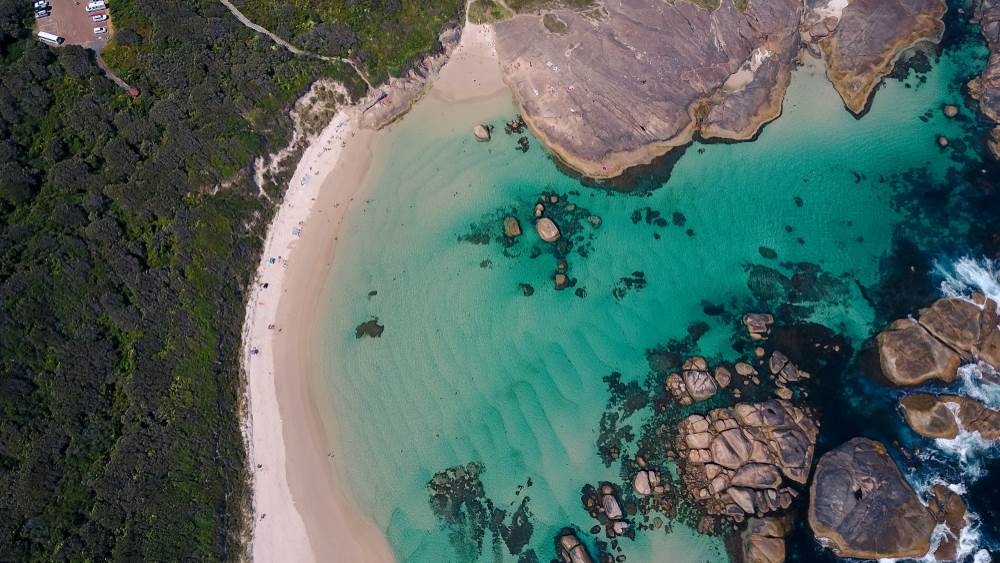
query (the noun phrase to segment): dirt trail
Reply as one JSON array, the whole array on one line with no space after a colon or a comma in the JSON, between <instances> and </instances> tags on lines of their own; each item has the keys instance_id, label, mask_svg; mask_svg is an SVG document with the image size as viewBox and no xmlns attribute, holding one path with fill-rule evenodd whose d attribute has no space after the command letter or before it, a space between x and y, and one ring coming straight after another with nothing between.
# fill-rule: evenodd
<instances>
[{"instance_id":1,"label":"dirt trail","mask_svg":"<svg viewBox=\"0 0 1000 563\"><path fill-rule=\"evenodd\" d=\"M300 49L296 47L267 29L255 23L246 16L228 0L220 0L221 3L242 23L247 27L270 38L276 43L296 55L328 61L335 61L344 63L350 65L371 91L373 87L366 76L359 67L353 60L347 58L326 56Z\"/></svg>"}]
</instances>

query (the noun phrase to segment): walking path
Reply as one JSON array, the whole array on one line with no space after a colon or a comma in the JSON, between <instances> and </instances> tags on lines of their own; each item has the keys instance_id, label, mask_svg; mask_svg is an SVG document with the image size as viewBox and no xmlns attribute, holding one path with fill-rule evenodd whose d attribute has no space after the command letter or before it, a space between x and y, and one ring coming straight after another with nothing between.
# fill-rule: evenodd
<instances>
[{"instance_id":1,"label":"walking path","mask_svg":"<svg viewBox=\"0 0 1000 563\"><path fill-rule=\"evenodd\" d=\"M366 84L370 90L374 88L357 64L351 59L340 57L330 57L307 51L298 48L281 38L267 29L255 23L246 16L228 0L219 0L241 22L249 28L270 38L276 43L297 55L328 61L335 61L344 63L350 65Z\"/></svg>"},{"instance_id":2,"label":"walking path","mask_svg":"<svg viewBox=\"0 0 1000 563\"><path fill-rule=\"evenodd\" d=\"M121 88L127 92L132 92L132 87L113 72L103 60L98 50L96 53L96 62L100 69L104 72L106 76L114 82Z\"/></svg>"}]
</instances>

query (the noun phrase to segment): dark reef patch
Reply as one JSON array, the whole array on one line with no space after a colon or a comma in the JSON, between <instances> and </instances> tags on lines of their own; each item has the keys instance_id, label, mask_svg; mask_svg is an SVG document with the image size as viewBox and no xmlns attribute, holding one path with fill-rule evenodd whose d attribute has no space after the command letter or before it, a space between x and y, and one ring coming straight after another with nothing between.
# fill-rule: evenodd
<instances>
[{"instance_id":1,"label":"dark reef patch","mask_svg":"<svg viewBox=\"0 0 1000 563\"><path fill-rule=\"evenodd\" d=\"M487 531L492 535L491 547L496 560L505 559L504 548L509 556L518 556L518 561L530 562L539 560L533 550L525 550L533 534L532 514L529 507L530 497L525 495L512 511L497 507L492 499L486 495L481 476L485 469L481 463L472 462L466 465L458 465L436 473L427 485L431 510L448 533L449 540L461 561L475 561L481 556ZM515 496L531 486L530 478L525 485L518 486Z\"/></svg>"},{"instance_id":2,"label":"dark reef patch","mask_svg":"<svg viewBox=\"0 0 1000 563\"><path fill-rule=\"evenodd\" d=\"M355 330L355 336L359 339L365 337L380 338L384 331L384 325L379 324L377 316L358 325Z\"/></svg>"}]
</instances>

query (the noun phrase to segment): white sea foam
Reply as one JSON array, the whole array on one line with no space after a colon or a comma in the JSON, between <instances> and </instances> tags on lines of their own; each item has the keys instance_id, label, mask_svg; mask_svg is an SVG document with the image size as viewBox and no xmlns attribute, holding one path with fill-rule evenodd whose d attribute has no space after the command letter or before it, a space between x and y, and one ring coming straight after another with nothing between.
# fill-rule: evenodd
<instances>
[{"instance_id":1,"label":"white sea foam","mask_svg":"<svg viewBox=\"0 0 1000 563\"><path fill-rule=\"evenodd\" d=\"M965 256L947 265L936 263L936 270L943 278L940 288L943 294L950 297L967 297L973 292L983 293L1000 304L1000 279L998 279L998 262L984 258L978 259Z\"/></svg>"}]
</instances>

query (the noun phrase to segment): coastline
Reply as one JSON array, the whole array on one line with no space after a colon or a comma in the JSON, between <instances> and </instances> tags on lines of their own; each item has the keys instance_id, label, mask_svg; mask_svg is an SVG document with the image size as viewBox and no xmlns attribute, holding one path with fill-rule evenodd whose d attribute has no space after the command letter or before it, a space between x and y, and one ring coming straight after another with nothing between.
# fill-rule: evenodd
<instances>
[{"instance_id":1,"label":"coastline","mask_svg":"<svg viewBox=\"0 0 1000 563\"><path fill-rule=\"evenodd\" d=\"M319 136L310 143L299 162L283 200L269 228L258 272L247 307L244 329L243 355L249 405L244 427L254 491L251 553L254 560L328 561L337 560L376 562L396 560L384 532L361 510L350 493L339 460L337 423L323 362L320 337L327 312L328 278L336 256L337 235L352 203L367 189L373 146L391 127L376 131L362 125L362 109L357 106L339 111ZM460 42L433 81L427 94L452 103L472 102L504 90L490 25L465 24Z\"/></svg>"}]
</instances>

